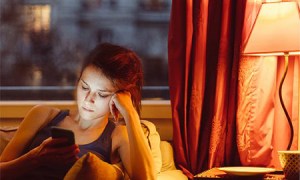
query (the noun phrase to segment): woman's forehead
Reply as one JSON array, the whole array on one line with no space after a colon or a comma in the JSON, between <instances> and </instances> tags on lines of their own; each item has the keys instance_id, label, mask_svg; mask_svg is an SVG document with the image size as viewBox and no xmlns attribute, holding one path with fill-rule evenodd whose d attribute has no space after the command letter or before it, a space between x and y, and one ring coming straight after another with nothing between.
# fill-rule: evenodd
<instances>
[{"instance_id":1,"label":"woman's forehead","mask_svg":"<svg viewBox=\"0 0 300 180\"><path fill-rule=\"evenodd\" d=\"M86 84L94 87L104 91L115 91L115 89L112 81L105 76L100 69L93 66L87 66L84 70L80 79Z\"/></svg>"}]
</instances>

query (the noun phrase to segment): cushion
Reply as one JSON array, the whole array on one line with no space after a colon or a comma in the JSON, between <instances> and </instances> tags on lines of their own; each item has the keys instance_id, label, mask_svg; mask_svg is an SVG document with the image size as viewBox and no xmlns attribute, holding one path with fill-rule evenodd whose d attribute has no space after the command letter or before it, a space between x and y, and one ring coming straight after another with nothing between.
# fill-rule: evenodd
<instances>
[{"instance_id":1,"label":"cushion","mask_svg":"<svg viewBox=\"0 0 300 180\"><path fill-rule=\"evenodd\" d=\"M161 172L162 162L162 156L160 146L160 136L156 129L155 125L151 122L146 120L141 120L142 126L145 134L148 139L148 142L151 149L151 152L154 162L155 173L157 174Z\"/></svg>"},{"instance_id":2,"label":"cushion","mask_svg":"<svg viewBox=\"0 0 300 180\"><path fill-rule=\"evenodd\" d=\"M161 141L160 145L162 161L162 165L161 172L167 171L170 170L176 170L176 168L174 162L173 150L172 146L169 142L165 141Z\"/></svg>"},{"instance_id":3,"label":"cushion","mask_svg":"<svg viewBox=\"0 0 300 180\"><path fill-rule=\"evenodd\" d=\"M113 165L107 163L102 160L94 154L89 152L83 156L78 160L75 163L67 173L64 178L64 180L72 180L93 179L99 179L116 180L123 179L123 174L121 170L117 167Z\"/></svg>"}]
</instances>

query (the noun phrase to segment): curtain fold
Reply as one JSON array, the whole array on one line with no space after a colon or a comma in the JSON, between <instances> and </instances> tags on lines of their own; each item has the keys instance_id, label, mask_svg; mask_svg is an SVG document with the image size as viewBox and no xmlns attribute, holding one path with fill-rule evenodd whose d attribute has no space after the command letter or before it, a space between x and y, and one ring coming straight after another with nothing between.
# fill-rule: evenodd
<instances>
[{"instance_id":1,"label":"curtain fold","mask_svg":"<svg viewBox=\"0 0 300 180\"><path fill-rule=\"evenodd\" d=\"M176 163L190 179L196 174L214 166L231 165L239 163L235 142L235 128L236 96L235 91L237 84L237 78L242 25L243 21L245 1L227 0L229 1L209 0L198 1L188 0L184 1L180 0L173 0L172 5L169 33L168 51L169 57L169 82L173 121L173 138Z\"/></svg>"},{"instance_id":2,"label":"curtain fold","mask_svg":"<svg viewBox=\"0 0 300 180\"><path fill-rule=\"evenodd\" d=\"M249 57L245 56L240 59L238 87L238 97L237 116L236 120L237 126L237 139L239 155L242 164L246 166L261 166L274 167L281 170L277 150L286 150L290 135L290 130L284 113L280 103L278 94L280 81L284 70L284 58L272 56L270 57ZM295 133L291 150L297 150L298 139L299 107L299 62L300 56L289 56L289 63L288 72L283 85L283 99L292 121ZM260 1L248 0L246 6L245 16L242 38L244 45L254 22L262 2ZM295 0L298 4L300 8L300 0Z\"/></svg>"},{"instance_id":3,"label":"curtain fold","mask_svg":"<svg viewBox=\"0 0 300 180\"><path fill-rule=\"evenodd\" d=\"M277 151L287 143L288 135L281 136L282 132L287 131L284 115L278 102L278 84L282 68L282 60L272 57L268 60L264 58L254 58L244 57L240 54L261 5L261 1L249 0L228 0L224 1L214 0L173 0L169 30L168 49L170 97L171 102L173 123L173 142L176 165L191 179L197 174L212 167L243 165L273 166L278 167ZM284 92L284 96L288 110L292 116L293 124L295 128L295 136L298 136L299 90L299 56L289 58L294 60L290 63ZM292 149L297 147L297 138L294 138ZM254 143L249 147L249 142ZM278 141L282 137L282 142Z\"/></svg>"}]
</instances>

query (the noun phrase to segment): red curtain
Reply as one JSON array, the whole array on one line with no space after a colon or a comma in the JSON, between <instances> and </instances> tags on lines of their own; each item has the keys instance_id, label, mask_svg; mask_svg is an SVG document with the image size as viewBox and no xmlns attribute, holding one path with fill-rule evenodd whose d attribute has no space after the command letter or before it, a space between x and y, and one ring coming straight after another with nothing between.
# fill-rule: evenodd
<instances>
[{"instance_id":1,"label":"red curtain","mask_svg":"<svg viewBox=\"0 0 300 180\"><path fill-rule=\"evenodd\" d=\"M212 167L218 166L239 164L239 160L236 145L236 127L235 123L237 82L243 19L245 11L245 0L228 0L224 1L216 0L173 0L172 5L169 35L168 49L169 59L169 82L173 121L173 138L176 163L190 179L194 175Z\"/></svg>"},{"instance_id":2,"label":"red curtain","mask_svg":"<svg viewBox=\"0 0 300 180\"><path fill-rule=\"evenodd\" d=\"M278 84L282 68L282 60L271 61L261 61L259 57L250 62L240 54L243 45L256 17L261 2L252 0L183 0L173 0L170 23L168 48L169 62L169 82L173 121L173 139L176 165L191 179L198 173L213 167L242 164L247 165L274 166L278 160L276 150L286 145L288 136L281 136L287 126L282 110L278 102ZM298 127L299 97L299 57L291 57L289 70L286 80L287 84L283 91L288 110L291 114L294 127ZM254 84L256 93L265 93L252 105L247 96L243 96L244 89ZM248 149L243 147L243 138L240 133L252 132L251 140L258 144L255 149ZM254 105L259 110L254 116L250 115L250 120L245 118L251 111ZM252 79L248 80L249 76L258 71L265 71ZM252 130L244 131L246 126L252 122ZM294 149L298 146L295 138L292 148ZM295 128L295 136L298 136L298 128ZM262 140L256 140L261 134ZM266 136L265 129L269 131ZM283 143L278 142L283 138Z\"/></svg>"}]
</instances>

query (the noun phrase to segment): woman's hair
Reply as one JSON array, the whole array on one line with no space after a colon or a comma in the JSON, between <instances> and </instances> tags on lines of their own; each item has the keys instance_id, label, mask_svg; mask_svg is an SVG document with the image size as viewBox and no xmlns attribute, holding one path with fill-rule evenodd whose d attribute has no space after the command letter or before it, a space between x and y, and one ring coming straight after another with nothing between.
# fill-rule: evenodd
<instances>
[{"instance_id":1,"label":"woman's hair","mask_svg":"<svg viewBox=\"0 0 300 180\"><path fill-rule=\"evenodd\" d=\"M87 56L84 60L81 71L80 76L81 77L83 71L86 67L91 65L95 67L100 69L105 76L112 81L113 85L119 90L125 90L130 92L133 104L137 111L140 116L141 100L141 92L143 84L143 73L141 61L135 52L126 48L116 45L108 43L103 43L97 45Z\"/></svg>"}]
</instances>

